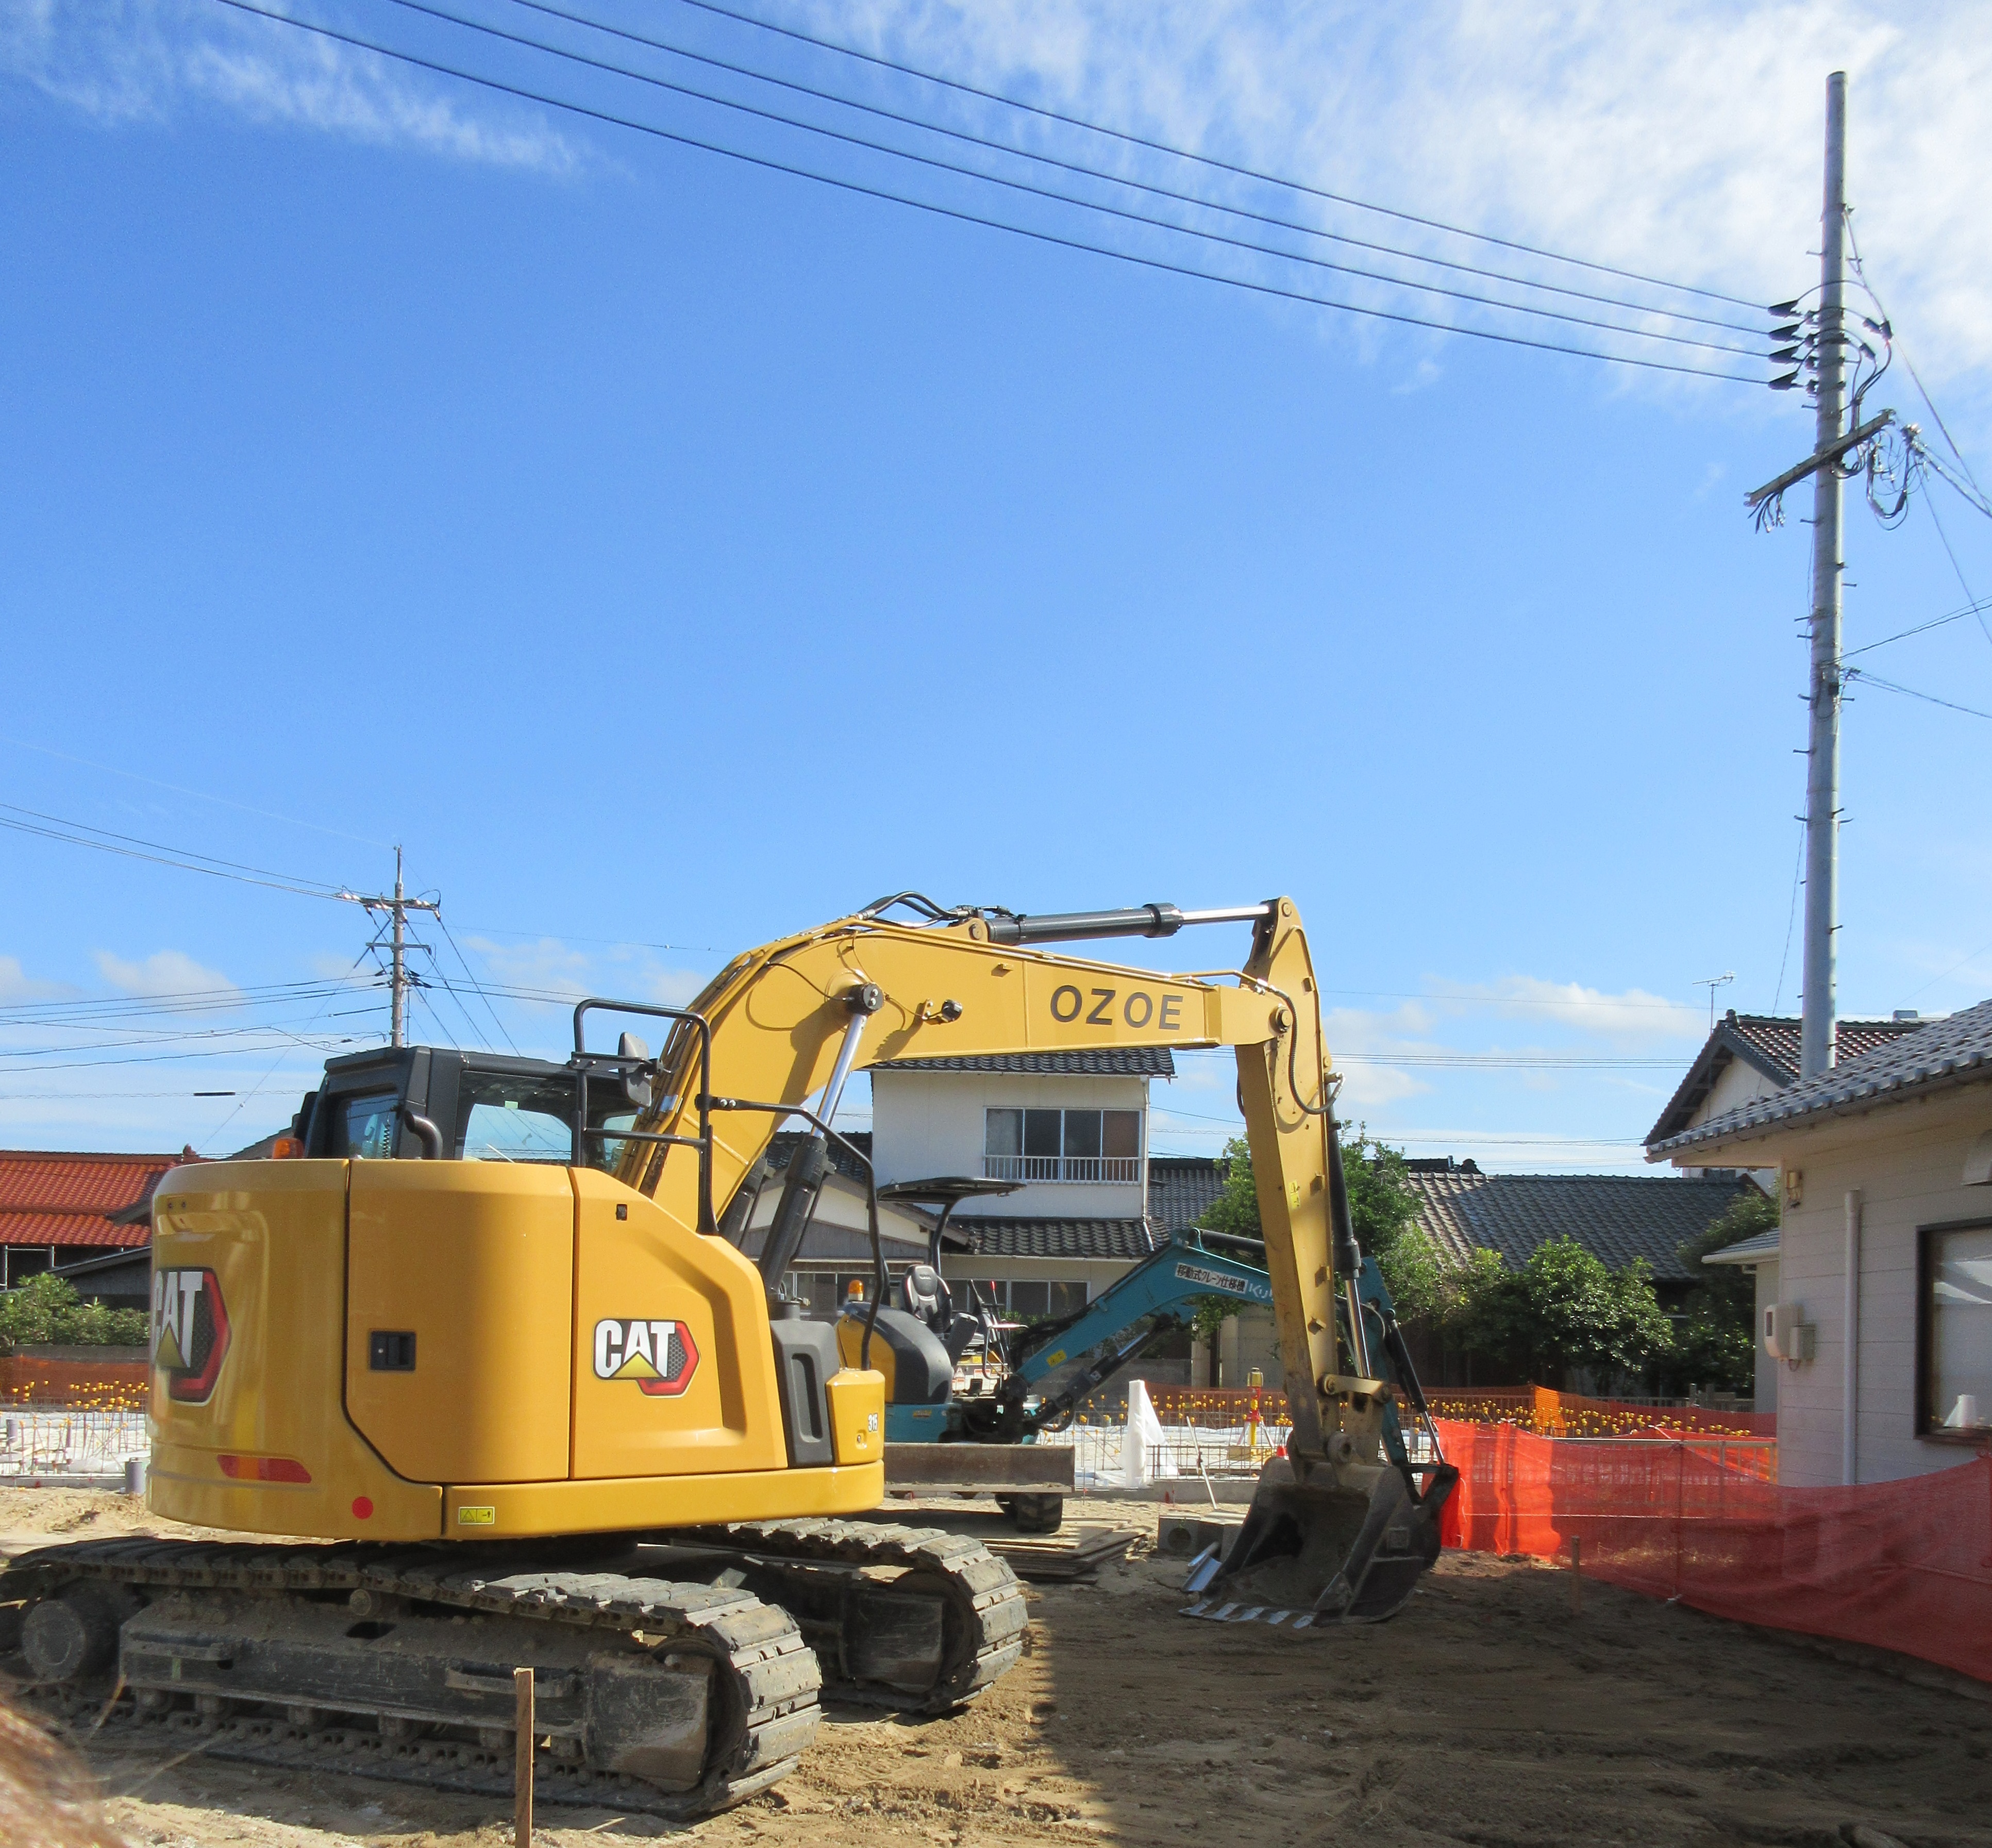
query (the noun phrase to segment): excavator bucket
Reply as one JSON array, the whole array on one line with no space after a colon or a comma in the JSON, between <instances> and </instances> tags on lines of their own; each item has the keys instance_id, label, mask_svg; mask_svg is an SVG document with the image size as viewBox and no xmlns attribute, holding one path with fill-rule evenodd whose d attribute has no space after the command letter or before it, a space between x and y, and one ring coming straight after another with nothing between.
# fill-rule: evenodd
<instances>
[{"instance_id":1,"label":"excavator bucket","mask_svg":"<svg viewBox=\"0 0 1992 1848\"><path fill-rule=\"evenodd\" d=\"M1266 1465L1241 1532L1221 1562L1214 1557L1192 1572L1187 1589L1197 1595L1183 1614L1218 1621L1260 1621L1298 1631L1335 1623L1380 1621L1393 1615L1407 1602L1418 1578L1438 1558L1440 1513L1458 1478L1458 1470L1445 1464L1421 1466L1416 1473L1376 1465L1318 1465L1302 1481L1291 1461L1280 1457ZM1422 1491L1414 1485L1417 1472L1426 1477Z\"/></svg>"}]
</instances>

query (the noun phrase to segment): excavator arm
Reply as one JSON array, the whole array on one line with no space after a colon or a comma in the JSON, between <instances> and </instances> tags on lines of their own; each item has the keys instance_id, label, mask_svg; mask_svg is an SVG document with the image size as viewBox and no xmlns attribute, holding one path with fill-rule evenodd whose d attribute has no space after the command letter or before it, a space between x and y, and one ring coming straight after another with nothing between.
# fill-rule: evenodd
<instances>
[{"instance_id":1,"label":"excavator arm","mask_svg":"<svg viewBox=\"0 0 1992 1848\"><path fill-rule=\"evenodd\" d=\"M691 1228L711 1231L785 1115L803 1112L827 1128L848 1073L882 1060L1152 1047L1235 1048L1292 1430L1287 1460L1271 1467L1207 1614L1369 1617L1393 1612L1438 1549L1437 1514L1455 1477L1442 1463L1424 1465L1425 1483L1387 1450L1383 1426L1393 1389L1371 1363L1359 1288L1360 1257L1351 1227L1332 1112L1333 1085L1309 943L1292 900L1199 914L1165 906L1043 917L941 909L921 900L922 922L896 922L883 914L902 898L741 955L679 1017L657 1066L652 1101L622 1144L617 1175ZM1158 975L1040 947L1056 942L1172 935L1189 924L1250 921L1251 951L1238 972ZM763 1269L776 1290L804 1216L778 1212Z\"/></svg>"}]
</instances>

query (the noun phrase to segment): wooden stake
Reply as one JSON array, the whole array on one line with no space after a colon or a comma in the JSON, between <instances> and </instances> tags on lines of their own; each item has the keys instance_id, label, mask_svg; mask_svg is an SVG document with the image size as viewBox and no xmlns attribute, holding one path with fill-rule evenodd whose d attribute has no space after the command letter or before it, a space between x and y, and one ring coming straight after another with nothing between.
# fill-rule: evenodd
<instances>
[{"instance_id":1,"label":"wooden stake","mask_svg":"<svg viewBox=\"0 0 1992 1848\"><path fill-rule=\"evenodd\" d=\"M1571 1570L1570 1607L1572 1616L1581 1615L1582 1607L1581 1538L1573 1535L1571 1540Z\"/></svg>"},{"instance_id":2,"label":"wooden stake","mask_svg":"<svg viewBox=\"0 0 1992 1848\"><path fill-rule=\"evenodd\" d=\"M530 1668L515 1669L515 1848L531 1848L533 1829L534 1780L536 1728L534 1676Z\"/></svg>"}]
</instances>

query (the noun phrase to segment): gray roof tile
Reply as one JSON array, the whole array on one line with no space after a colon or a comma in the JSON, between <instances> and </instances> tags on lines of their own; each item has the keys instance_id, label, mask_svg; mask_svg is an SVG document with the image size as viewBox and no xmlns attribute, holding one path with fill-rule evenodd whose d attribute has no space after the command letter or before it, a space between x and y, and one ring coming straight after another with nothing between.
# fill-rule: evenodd
<instances>
[{"instance_id":1,"label":"gray roof tile","mask_svg":"<svg viewBox=\"0 0 1992 1848\"><path fill-rule=\"evenodd\" d=\"M1163 1046L880 1061L870 1067L872 1071L1168 1078L1175 1075L1171 1048Z\"/></svg>"},{"instance_id":2,"label":"gray roof tile","mask_svg":"<svg viewBox=\"0 0 1992 1848\"><path fill-rule=\"evenodd\" d=\"M1650 1160L1686 1148L1718 1146L1779 1126L1820 1120L1829 1115L1855 1114L1907 1097L1992 1078L1992 999L1941 1020L1924 1023L1813 1078L1803 1081L1683 1132L1656 1136L1646 1145Z\"/></svg>"},{"instance_id":3,"label":"gray roof tile","mask_svg":"<svg viewBox=\"0 0 1992 1848\"><path fill-rule=\"evenodd\" d=\"M1220 1157L1151 1156L1148 1163L1148 1216L1155 1225L1168 1235L1193 1226L1222 1190L1226 1164Z\"/></svg>"},{"instance_id":4,"label":"gray roof tile","mask_svg":"<svg viewBox=\"0 0 1992 1848\"><path fill-rule=\"evenodd\" d=\"M1144 1218L1116 1219L1047 1217L956 1217L950 1221L950 1231L967 1233L974 1255L993 1257L1132 1260L1144 1259L1168 1242L1166 1235L1158 1233Z\"/></svg>"},{"instance_id":5,"label":"gray roof tile","mask_svg":"<svg viewBox=\"0 0 1992 1848\"><path fill-rule=\"evenodd\" d=\"M1687 1283L1697 1275L1678 1258L1678 1245L1702 1231L1726 1210L1740 1189L1755 1184L1744 1179L1676 1178L1662 1176L1543 1175L1414 1173L1407 1177L1423 1201L1419 1222L1429 1237L1455 1259L1475 1247L1494 1249L1512 1267L1520 1267L1539 1246L1557 1238L1571 1238L1614 1269L1642 1258L1657 1281Z\"/></svg>"},{"instance_id":6,"label":"gray roof tile","mask_svg":"<svg viewBox=\"0 0 1992 1848\"><path fill-rule=\"evenodd\" d=\"M1649 1145L1681 1132L1731 1064L1739 1059L1777 1085L1787 1086L1796 1081L1799 1072L1801 1022L1796 1017L1738 1015L1732 1009L1717 1025L1646 1139ZM1840 1020L1836 1025L1837 1046L1842 1062L1857 1058L1931 1023L1922 1020Z\"/></svg>"}]
</instances>

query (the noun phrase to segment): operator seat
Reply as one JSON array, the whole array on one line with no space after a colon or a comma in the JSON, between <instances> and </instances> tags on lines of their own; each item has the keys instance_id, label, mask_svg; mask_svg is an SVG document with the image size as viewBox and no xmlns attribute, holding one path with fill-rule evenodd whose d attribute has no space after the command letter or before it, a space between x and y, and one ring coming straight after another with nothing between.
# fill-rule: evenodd
<instances>
[{"instance_id":1,"label":"operator seat","mask_svg":"<svg viewBox=\"0 0 1992 1848\"><path fill-rule=\"evenodd\" d=\"M943 1342L951 1362L958 1362L968 1346L984 1333L982 1317L973 1313L957 1312L951 1290L935 1269L929 1265L910 1266L902 1283L902 1294L908 1311L920 1317Z\"/></svg>"},{"instance_id":2,"label":"operator seat","mask_svg":"<svg viewBox=\"0 0 1992 1848\"><path fill-rule=\"evenodd\" d=\"M945 1336L953 1317L953 1295L937 1272L929 1265L914 1265L906 1272L902 1287L906 1310L922 1318L936 1333Z\"/></svg>"}]
</instances>

